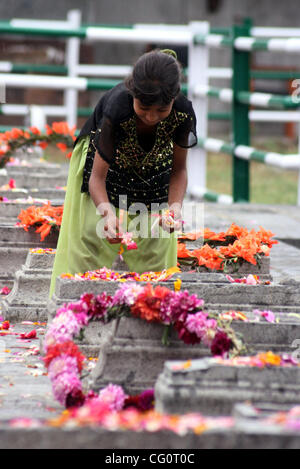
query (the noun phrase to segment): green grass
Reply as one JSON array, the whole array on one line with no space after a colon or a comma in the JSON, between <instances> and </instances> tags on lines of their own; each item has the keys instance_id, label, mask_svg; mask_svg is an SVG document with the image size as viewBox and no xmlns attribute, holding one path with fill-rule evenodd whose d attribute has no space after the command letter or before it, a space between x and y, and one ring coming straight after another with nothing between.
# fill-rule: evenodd
<instances>
[{"instance_id":1,"label":"green grass","mask_svg":"<svg viewBox=\"0 0 300 469\"><path fill-rule=\"evenodd\" d=\"M250 162L250 202L259 204L290 205L297 205L298 177L299 171L291 171L283 170L260 163L256 162ZM228 155L209 153L207 159L207 188L215 192L225 194L232 194L232 157ZM272 151L280 153L297 153L297 148L292 144L283 140L277 141L273 139L262 144L258 142L251 144L256 148L266 151Z\"/></svg>"}]
</instances>

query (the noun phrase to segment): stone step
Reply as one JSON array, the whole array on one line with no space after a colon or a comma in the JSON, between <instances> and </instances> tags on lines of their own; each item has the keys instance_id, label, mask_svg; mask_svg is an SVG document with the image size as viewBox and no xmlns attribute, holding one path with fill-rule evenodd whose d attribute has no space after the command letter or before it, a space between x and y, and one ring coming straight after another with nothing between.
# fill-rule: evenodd
<instances>
[{"instance_id":1,"label":"stone step","mask_svg":"<svg viewBox=\"0 0 300 469\"><path fill-rule=\"evenodd\" d=\"M203 359L191 360L189 367L185 366L183 361L167 361L155 384L155 407L158 412L167 413L178 413L199 412L205 415L227 415L232 414L235 404L249 401L253 404L260 403L297 405L299 401L300 381L300 365L282 366L267 366L263 368L252 366L225 365L219 364L215 358L207 358Z\"/></svg>"},{"instance_id":2,"label":"stone step","mask_svg":"<svg viewBox=\"0 0 300 469\"><path fill-rule=\"evenodd\" d=\"M218 420L214 423L210 418L207 429L203 428L200 434L191 430L180 434L168 430L152 431L124 431L124 429L106 429L99 425L89 425L54 427L43 425L25 428L12 427L9 421L0 423L0 449L101 449L105 450L104 457L115 458L116 464L121 462L119 458L124 456L112 452L116 450L128 450L124 453L125 463L129 463L128 449L143 450L139 460L144 459L150 460L150 454L152 463L163 463L171 460L178 463L197 462L197 452L190 449L299 449L300 441L300 432L292 429L286 429L279 425L267 425L263 422L254 423L250 421L243 424L243 428L239 428L239 421L232 423L232 427L228 428ZM158 461L159 454L153 448L162 450ZM167 447L169 452L165 453Z\"/></svg>"},{"instance_id":3,"label":"stone step","mask_svg":"<svg viewBox=\"0 0 300 469\"><path fill-rule=\"evenodd\" d=\"M42 321L47 320L47 304L55 251L46 253L39 253L31 250L27 252L26 260L20 269L15 272L14 277L14 281L12 290L9 295L5 296L2 301L2 311L5 318L11 321L22 321L26 320L37 321Z\"/></svg>"},{"instance_id":4,"label":"stone step","mask_svg":"<svg viewBox=\"0 0 300 469\"><path fill-rule=\"evenodd\" d=\"M22 174L16 173L17 174L10 173L10 177L14 179L17 187L21 187L26 189L35 188L54 188L57 186L66 186L67 181L67 177L65 174L47 175L43 173L35 173L31 175L26 174ZM0 176L0 187L8 183L8 176Z\"/></svg>"},{"instance_id":5,"label":"stone step","mask_svg":"<svg viewBox=\"0 0 300 469\"><path fill-rule=\"evenodd\" d=\"M36 228L30 226L27 232L20 226L16 226L9 224L2 224L0 227L0 248L3 247L48 247L55 248L57 243L59 232L58 230L52 230L50 234L42 242L41 239L40 234L35 232Z\"/></svg>"},{"instance_id":6,"label":"stone step","mask_svg":"<svg viewBox=\"0 0 300 469\"><path fill-rule=\"evenodd\" d=\"M10 200L18 199L22 199L30 197L51 200L64 200L66 191L63 189L50 189L52 188L46 189L41 188L39 189L33 189L17 188L19 189L7 190L0 190L0 197L6 198Z\"/></svg>"},{"instance_id":7,"label":"stone step","mask_svg":"<svg viewBox=\"0 0 300 469\"><path fill-rule=\"evenodd\" d=\"M0 202L0 221L2 224L6 224L10 223L9 219L13 219L11 223L15 223L20 220L17 218L21 211L21 210L25 210L29 207L33 205L37 206L41 206L50 199L41 199L35 198L33 201L29 200L28 202L24 200L22 201L14 201ZM61 200L51 200L51 206L59 206L63 205L64 201L63 199Z\"/></svg>"},{"instance_id":8,"label":"stone step","mask_svg":"<svg viewBox=\"0 0 300 469\"><path fill-rule=\"evenodd\" d=\"M7 165L0 170L0 175L7 176L10 178L14 178L15 175L25 174L30 176L35 173L54 174L62 173L67 174L68 170L68 165L63 165L45 162L39 162L31 163L27 162L26 164L12 165Z\"/></svg>"},{"instance_id":9,"label":"stone step","mask_svg":"<svg viewBox=\"0 0 300 469\"><path fill-rule=\"evenodd\" d=\"M13 282L15 272L25 263L28 252L28 248L22 247L0 246L0 284L8 286Z\"/></svg>"},{"instance_id":10,"label":"stone step","mask_svg":"<svg viewBox=\"0 0 300 469\"><path fill-rule=\"evenodd\" d=\"M157 323L149 323L138 318L124 317L105 325L95 322L91 322L85 331L83 340L77 342L86 355L93 356L99 354L97 364L90 379L91 386L98 390L112 382L120 385L127 389L127 392L135 393L154 386L156 379L163 370L164 363L169 360L189 360L210 355L210 350L202 344L186 345L180 340L176 331L172 329L169 333L169 346L162 345L162 339L164 331L164 326ZM274 353L295 353L295 347L299 346L300 318L292 315L278 315L279 323L234 321L230 324L237 334L241 334L250 354L271 350Z\"/></svg>"},{"instance_id":11,"label":"stone step","mask_svg":"<svg viewBox=\"0 0 300 469\"><path fill-rule=\"evenodd\" d=\"M300 297L299 282L290 280L287 284L281 283L250 285L229 282L224 274L200 273L179 273L173 275L171 279L157 284L173 289L174 287L174 280L179 277L182 281L181 290L188 290L190 294L197 294L198 297L203 299L208 310L221 311L232 309L239 309L243 311L252 311L252 309L269 309L279 312L291 312L296 313L300 312ZM79 280L63 278L58 277L56 284L56 289L49 306L50 312L53 304L54 310L65 302L69 302L78 299L82 294L86 292L98 294L104 291L110 294L114 294L119 287L121 283L101 280Z\"/></svg>"}]
</instances>

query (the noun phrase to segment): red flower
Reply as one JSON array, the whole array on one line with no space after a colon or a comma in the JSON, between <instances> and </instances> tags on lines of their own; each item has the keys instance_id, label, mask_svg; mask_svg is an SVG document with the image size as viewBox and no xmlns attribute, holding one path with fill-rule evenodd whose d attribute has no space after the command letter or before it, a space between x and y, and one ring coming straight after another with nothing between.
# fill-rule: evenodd
<instances>
[{"instance_id":1,"label":"red flower","mask_svg":"<svg viewBox=\"0 0 300 469\"><path fill-rule=\"evenodd\" d=\"M47 148L48 144L47 142L43 141L42 141L38 143L39 147L41 147L43 149Z\"/></svg>"},{"instance_id":2,"label":"red flower","mask_svg":"<svg viewBox=\"0 0 300 469\"><path fill-rule=\"evenodd\" d=\"M75 343L71 341L68 341L61 344L58 344L48 347L46 356L43 359L46 367L48 368L52 360L57 357L63 354L66 354L77 358L77 363L79 372L81 372L85 358L81 353L79 349Z\"/></svg>"},{"instance_id":3,"label":"red flower","mask_svg":"<svg viewBox=\"0 0 300 469\"><path fill-rule=\"evenodd\" d=\"M35 329L33 330L28 333L21 333L19 337L22 339L35 339L36 337L36 331Z\"/></svg>"},{"instance_id":4,"label":"red flower","mask_svg":"<svg viewBox=\"0 0 300 469\"><path fill-rule=\"evenodd\" d=\"M215 336L211 345L211 351L213 355L223 355L231 349L232 343L231 339L228 337L226 333L222 331L218 331Z\"/></svg>"},{"instance_id":5,"label":"red flower","mask_svg":"<svg viewBox=\"0 0 300 469\"><path fill-rule=\"evenodd\" d=\"M66 144L64 143L57 143L56 146L63 152L65 152L67 149L68 148Z\"/></svg>"},{"instance_id":6,"label":"red flower","mask_svg":"<svg viewBox=\"0 0 300 469\"><path fill-rule=\"evenodd\" d=\"M123 409L128 409L126 408L133 407L139 409L139 395L135 395L133 396L129 396L125 399Z\"/></svg>"},{"instance_id":7,"label":"red flower","mask_svg":"<svg viewBox=\"0 0 300 469\"><path fill-rule=\"evenodd\" d=\"M0 290L0 294L3 295L8 295L11 291L11 289L9 287L5 286Z\"/></svg>"},{"instance_id":8,"label":"red flower","mask_svg":"<svg viewBox=\"0 0 300 469\"><path fill-rule=\"evenodd\" d=\"M160 312L160 308L161 302L164 298L170 294L170 290L165 287L158 286L154 289L150 282L144 289L142 293L138 296L136 302L131 308L132 314L145 320L149 322L161 322Z\"/></svg>"},{"instance_id":9,"label":"red flower","mask_svg":"<svg viewBox=\"0 0 300 469\"><path fill-rule=\"evenodd\" d=\"M4 321L0 326L0 330L8 330L10 326L10 324L8 320Z\"/></svg>"},{"instance_id":10,"label":"red flower","mask_svg":"<svg viewBox=\"0 0 300 469\"><path fill-rule=\"evenodd\" d=\"M82 392L81 390L74 390L73 392L68 394L66 398L66 408L80 407L84 405L85 401L85 396Z\"/></svg>"},{"instance_id":11,"label":"red flower","mask_svg":"<svg viewBox=\"0 0 300 469\"><path fill-rule=\"evenodd\" d=\"M8 184L11 189L16 188L16 184L14 179L10 179Z\"/></svg>"},{"instance_id":12,"label":"red flower","mask_svg":"<svg viewBox=\"0 0 300 469\"><path fill-rule=\"evenodd\" d=\"M174 325L174 326L178 333L179 338L186 344L189 345L193 345L199 343L200 341L199 337L194 333L189 331L188 330L185 326L184 322L180 321L177 321Z\"/></svg>"}]
</instances>

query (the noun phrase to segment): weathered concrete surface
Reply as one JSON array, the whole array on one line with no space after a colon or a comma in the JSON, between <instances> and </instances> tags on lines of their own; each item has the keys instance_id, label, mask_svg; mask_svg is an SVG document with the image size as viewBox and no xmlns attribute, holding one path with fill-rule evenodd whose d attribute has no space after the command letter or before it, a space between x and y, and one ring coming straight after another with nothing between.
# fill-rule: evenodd
<instances>
[{"instance_id":1,"label":"weathered concrete surface","mask_svg":"<svg viewBox=\"0 0 300 469\"><path fill-rule=\"evenodd\" d=\"M84 339L78 342L81 349L90 356L98 356L101 346L113 356L118 354L123 347L129 357L135 346L141 354L153 348L159 357L157 364L157 373L163 370L161 363L169 356L174 357L175 349L179 347L178 356L190 357L205 357L210 351L203 345L188 347L179 340L176 332L172 331L169 336L170 343L169 347L162 346L163 326L150 324L140 324L140 320L133 318L122 318L122 324L105 326L98 322L91 322L85 330ZM275 323L271 323L258 318L254 313L247 313L250 322L234 321L230 324L235 332L241 335L247 347L247 352L251 354L269 350L275 353L292 353L296 351L299 345L300 337L300 318L292 313L275 313ZM149 375L145 366L143 379L147 382ZM134 369L137 358L134 352L131 359ZM111 343L106 343L107 336L112 332ZM125 375L131 366L128 361L124 370Z\"/></svg>"},{"instance_id":2,"label":"weathered concrete surface","mask_svg":"<svg viewBox=\"0 0 300 469\"><path fill-rule=\"evenodd\" d=\"M207 281L211 274L203 274L206 278L206 282L202 281L201 274L193 274L181 273L173 276L171 281L159 282L157 284L173 289L174 281L177 277L182 278L181 290L188 290L190 294L197 294L198 297L203 299L208 310L223 311L227 309L239 309L245 311L250 311L255 308L266 309L271 309L278 312L283 311L296 313L300 311L300 295L299 282L290 282L287 284L273 283L270 285L258 284L260 285L249 285L229 282L223 274L223 280L215 283ZM56 284L56 289L49 305L50 314L54 312L56 308L65 302L68 302L80 297L83 293L87 292L95 294L105 291L109 294L114 294L120 286L120 282L113 282L98 280L87 280L77 281L73 279L58 278Z\"/></svg>"},{"instance_id":3,"label":"weathered concrete surface","mask_svg":"<svg viewBox=\"0 0 300 469\"><path fill-rule=\"evenodd\" d=\"M34 198L38 198L50 200L64 200L66 191L64 189L46 188L35 189L31 187L31 188L27 189L23 188L19 188L11 190L0 190L0 197L11 199L17 199L30 197Z\"/></svg>"},{"instance_id":4,"label":"weathered concrete surface","mask_svg":"<svg viewBox=\"0 0 300 469\"><path fill-rule=\"evenodd\" d=\"M21 174L31 175L35 173L55 174L62 174L60 173L66 174L68 171L68 166L63 166L59 164L49 163L45 161L44 162L40 161L26 161L26 163L20 164L11 165L7 164L5 167L0 170L0 175L7 176L10 178L16 175Z\"/></svg>"},{"instance_id":5,"label":"weathered concrete surface","mask_svg":"<svg viewBox=\"0 0 300 469\"><path fill-rule=\"evenodd\" d=\"M12 283L14 279L14 275L17 270L23 265L26 260L27 255L28 251L28 248L24 247L0 246L0 284L4 286Z\"/></svg>"},{"instance_id":6,"label":"weathered concrete surface","mask_svg":"<svg viewBox=\"0 0 300 469\"><path fill-rule=\"evenodd\" d=\"M10 177L14 179L17 187L21 187L26 189L35 188L49 188L59 186L65 186L67 182L67 176L63 174L58 174L54 175L54 174L45 175L43 172L39 173L35 173L31 175L10 172ZM0 186L4 185L8 183L8 176L0 176Z\"/></svg>"},{"instance_id":7,"label":"weathered concrete surface","mask_svg":"<svg viewBox=\"0 0 300 469\"><path fill-rule=\"evenodd\" d=\"M56 248L59 232L58 230L51 230L50 234L42 241L39 233L36 233L36 227L29 227L27 232L23 227L9 224L6 225L0 225L0 247L33 247L47 247Z\"/></svg>"},{"instance_id":8,"label":"weathered concrete surface","mask_svg":"<svg viewBox=\"0 0 300 469\"><path fill-rule=\"evenodd\" d=\"M163 372L159 376L155 384L155 402L156 408L159 412L171 414L176 413L199 412L205 415L228 415L232 413L235 404L248 401L254 404L259 403L273 403L293 406L298 405L300 385L300 366L283 367L273 366L261 368L248 366L230 366L219 364L212 357L203 359L192 360L189 367L177 369L185 362L171 361L165 363Z\"/></svg>"},{"instance_id":9,"label":"weathered concrete surface","mask_svg":"<svg viewBox=\"0 0 300 469\"><path fill-rule=\"evenodd\" d=\"M18 216L22 210L26 210L31 206L43 206L50 199L41 199L37 198L33 201L25 202L0 202L0 221L1 223L7 220L6 225L12 218L11 224L15 223L20 220L18 220ZM59 206L64 204L64 200L59 200L51 200L51 206Z\"/></svg>"},{"instance_id":10,"label":"weathered concrete surface","mask_svg":"<svg viewBox=\"0 0 300 469\"><path fill-rule=\"evenodd\" d=\"M151 433L111 432L98 428L87 428L73 429L40 427L36 429L18 429L9 427L8 421L11 417L27 415L38 418L50 418L60 413L61 408L51 401L51 387L49 379L45 376L46 387L41 391L33 386L23 396L28 382L35 383L41 378L23 372L24 363L20 362L17 369L15 361L0 368L6 377L0 388L0 393L9 393L14 385L15 399L6 401L7 405L0 406L0 411L5 410L5 414L0 415L0 447L53 448L118 448L122 449L135 448L274 448L299 448L300 443L298 434L264 426L257 422L251 421L249 425L235 424L235 429L228 431L213 431L199 436L195 435L178 436L167 432ZM246 216L244 226L258 228L258 223L274 232L277 238L290 240L289 236L293 232L295 244L299 236L298 208L293 207L285 211L279 208L278 212L272 207L258 207L255 213L248 205L245 214L233 207L220 207L207 203L206 226L216 231L229 228L231 218L236 224L242 224L242 216ZM286 312L281 316L278 311L281 326L265 323L251 324L239 322L239 328L244 329L245 335L255 340L258 347L261 339L273 339L279 347L286 345L298 338L298 318L291 316ZM290 277L299 280L300 269L297 260L300 251L291 245L281 243L271 249L271 273L276 283L286 282L289 287ZM20 344L15 336L10 336L14 341L15 349L12 342L6 342L4 346L14 352L27 345L26 343ZM280 213L281 225L276 222L277 213ZM90 334L90 341L94 340L97 331ZM38 402L44 398L46 403L39 406ZM225 285L217 281L221 289ZM28 372L37 369L27 368ZM159 332L157 340L162 338ZM0 398L3 403L5 396ZM69 291L65 299L68 300ZM19 375L20 379L13 379ZM17 357L12 356L12 361ZM110 285L107 281L106 286Z\"/></svg>"},{"instance_id":11,"label":"weathered concrete surface","mask_svg":"<svg viewBox=\"0 0 300 469\"><path fill-rule=\"evenodd\" d=\"M49 294L49 290L54 259L54 253L49 253L43 254L37 253L33 253L29 251L25 263L20 270L16 271L14 278L14 284L11 293L3 299L2 308L5 318L14 321L22 321L27 320L36 321L47 320L47 302Z\"/></svg>"},{"instance_id":12,"label":"weathered concrete surface","mask_svg":"<svg viewBox=\"0 0 300 469\"><path fill-rule=\"evenodd\" d=\"M124 431L117 430L111 431L94 426L77 428L50 428L44 427L29 429L7 428L7 426L0 426L0 449L99 449L110 450L100 454L99 462L105 462L104 458L106 455L112 457L114 450L126 450L130 449L153 450L149 453L145 451L139 458L149 461L150 454L158 454L155 449L174 450L173 453L178 453L178 450L198 449L299 449L300 441L300 435L296 432L280 431L276 428L264 427L258 423L242 431L238 428L231 430L211 430L199 435L189 433L181 436L169 431L146 432ZM195 462L200 461L199 454L195 452ZM156 460L154 455L151 460Z\"/></svg>"}]
</instances>

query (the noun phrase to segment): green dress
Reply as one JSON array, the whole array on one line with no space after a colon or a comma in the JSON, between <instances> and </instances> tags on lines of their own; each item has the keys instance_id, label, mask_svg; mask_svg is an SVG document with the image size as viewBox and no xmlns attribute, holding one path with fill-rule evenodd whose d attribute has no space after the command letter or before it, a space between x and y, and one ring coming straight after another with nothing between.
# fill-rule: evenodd
<instances>
[{"instance_id":1,"label":"green dress","mask_svg":"<svg viewBox=\"0 0 300 469\"><path fill-rule=\"evenodd\" d=\"M172 167L174 131L190 118L187 113L174 109L168 118L158 124L154 143L147 152L140 146L137 137L135 116L131 111L129 101L129 112L124 119L124 88L119 85L108 96L121 90L123 101L123 119L117 123L114 118L118 109L110 104L111 114L105 113L105 117L109 116L111 121L118 130L113 136L117 143L113 149L114 159L109 161L110 167L107 178L107 191L111 204L115 207L117 216L120 212L120 204L116 200L118 194L129 195L125 206L121 205L123 217L123 231L127 231L137 220L143 224L144 230L143 234L134 239L139 247L135 250L128 250L124 246L123 258L130 271L140 273L151 271L157 272L177 265L177 239L175 233L170 234L165 232L158 226L157 219L151 211L142 216L138 213L131 213L130 205L143 201L148 209L153 201L154 204L167 202L168 192L168 183ZM109 244L105 237L99 235L103 218L98 212L95 205L88 192L88 183L96 148L101 156L108 162L108 154L102 143L96 140L97 129L106 135L102 120L95 117L96 107L92 118L99 121L94 128L86 125L77 140L71 157L67 185L62 223L58 240L51 281L50 298L54 292L57 277L64 273L83 273L104 267L111 268L118 255L120 244ZM118 93L114 102L122 102ZM137 154L143 166L138 165Z\"/></svg>"}]
</instances>

